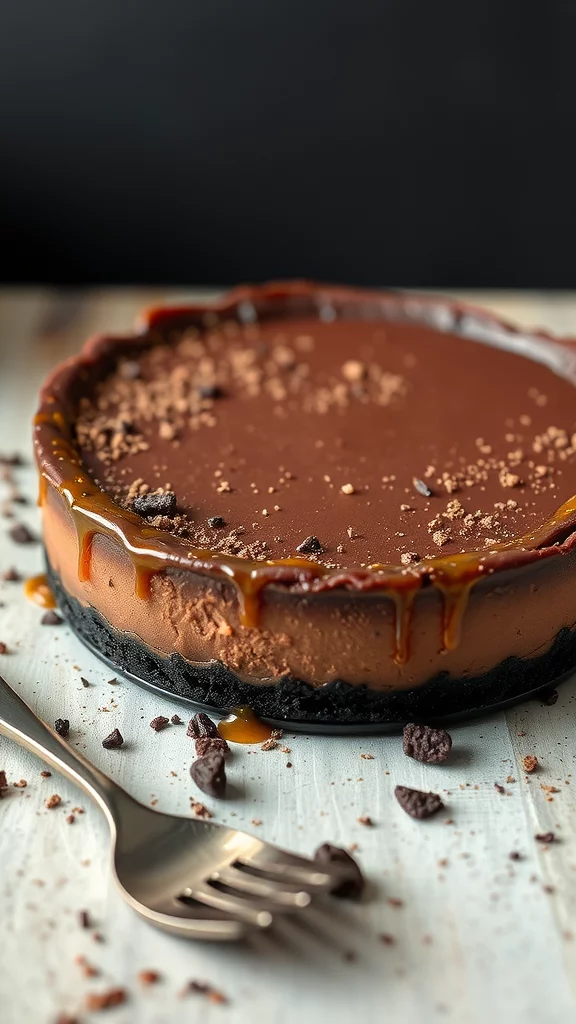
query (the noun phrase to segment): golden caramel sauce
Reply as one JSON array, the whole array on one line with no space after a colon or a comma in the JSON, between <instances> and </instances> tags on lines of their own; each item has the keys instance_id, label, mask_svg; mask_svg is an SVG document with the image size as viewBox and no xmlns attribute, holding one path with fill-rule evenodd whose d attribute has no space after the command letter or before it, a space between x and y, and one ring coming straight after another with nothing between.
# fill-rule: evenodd
<instances>
[{"instance_id":1,"label":"golden caramel sauce","mask_svg":"<svg viewBox=\"0 0 576 1024\"><path fill-rule=\"evenodd\" d=\"M27 598L32 602L46 609L54 609L56 606L56 601L53 593L47 581L46 574L40 574L26 580L24 587L24 591Z\"/></svg>"},{"instance_id":2,"label":"golden caramel sauce","mask_svg":"<svg viewBox=\"0 0 576 1024\"><path fill-rule=\"evenodd\" d=\"M248 706L237 707L233 713L219 723L218 732L220 736L230 742L245 744L254 744L263 742L271 737L273 731L271 727L260 720Z\"/></svg>"}]
</instances>

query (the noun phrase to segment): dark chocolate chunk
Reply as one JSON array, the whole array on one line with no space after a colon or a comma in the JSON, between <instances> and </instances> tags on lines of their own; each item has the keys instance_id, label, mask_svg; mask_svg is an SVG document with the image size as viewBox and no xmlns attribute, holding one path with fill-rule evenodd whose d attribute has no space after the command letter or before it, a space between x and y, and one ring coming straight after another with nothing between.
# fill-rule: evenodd
<instances>
[{"instance_id":1,"label":"dark chocolate chunk","mask_svg":"<svg viewBox=\"0 0 576 1024\"><path fill-rule=\"evenodd\" d=\"M62 624L63 620L59 614L55 611L49 608L42 616L40 621L41 625L46 626L56 626Z\"/></svg>"},{"instance_id":2,"label":"dark chocolate chunk","mask_svg":"<svg viewBox=\"0 0 576 1024\"><path fill-rule=\"evenodd\" d=\"M218 798L224 797L226 789L225 757L219 752L212 750L191 764L190 771L191 777L201 791L210 796Z\"/></svg>"},{"instance_id":3,"label":"dark chocolate chunk","mask_svg":"<svg viewBox=\"0 0 576 1024\"><path fill-rule=\"evenodd\" d=\"M218 515L216 516L209 517L207 521L209 526L212 528L217 528L224 527L226 524L224 518Z\"/></svg>"},{"instance_id":4,"label":"dark chocolate chunk","mask_svg":"<svg viewBox=\"0 0 576 1024\"><path fill-rule=\"evenodd\" d=\"M448 759L452 745L452 739L446 730L432 728L428 726L409 723L403 729L403 750L406 755L418 761L425 763L442 763Z\"/></svg>"},{"instance_id":5,"label":"dark chocolate chunk","mask_svg":"<svg viewBox=\"0 0 576 1024\"><path fill-rule=\"evenodd\" d=\"M313 535L309 535L297 546L296 550L300 553L305 554L319 554L323 553L324 549L321 543L317 537Z\"/></svg>"},{"instance_id":6,"label":"dark chocolate chunk","mask_svg":"<svg viewBox=\"0 0 576 1024\"><path fill-rule=\"evenodd\" d=\"M534 838L538 841L544 843L551 843L557 840L554 832L550 831L549 832L538 834L536 834Z\"/></svg>"},{"instance_id":7,"label":"dark chocolate chunk","mask_svg":"<svg viewBox=\"0 0 576 1024\"><path fill-rule=\"evenodd\" d=\"M150 722L150 726L153 730L157 732L161 731L167 727L170 723L168 718L164 716L157 716Z\"/></svg>"},{"instance_id":8,"label":"dark chocolate chunk","mask_svg":"<svg viewBox=\"0 0 576 1024\"><path fill-rule=\"evenodd\" d=\"M63 738L67 738L69 734L70 726L69 720L63 719L57 719L54 724L54 728L57 733Z\"/></svg>"},{"instance_id":9,"label":"dark chocolate chunk","mask_svg":"<svg viewBox=\"0 0 576 1024\"><path fill-rule=\"evenodd\" d=\"M198 393L201 398L208 399L214 399L222 397L223 393L221 388L216 383L210 383L208 384L200 385L198 389Z\"/></svg>"},{"instance_id":10,"label":"dark chocolate chunk","mask_svg":"<svg viewBox=\"0 0 576 1024\"><path fill-rule=\"evenodd\" d=\"M176 495L172 492L168 491L163 494L147 494L135 498L132 504L132 508L139 516L148 517L165 516L171 518L175 516L177 509Z\"/></svg>"},{"instance_id":11,"label":"dark chocolate chunk","mask_svg":"<svg viewBox=\"0 0 576 1024\"><path fill-rule=\"evenodd\" d=\"M203 736L195 740L195 749L198 756L204 756L208 751L213 750L218 752L225 756L230 753L230 748L226 740L220 737Z\"/></svg>"},{"instance_id":12,"label":"dark chocolate chunk","mask_svg":"<svg viewBox=\"0 0 576 1024\"><path fill-rule=\"evenodd\" d=\"M424 481L418 478L414 477L412 481L414 486L418 493L425 497L431 497L433 494L432 490L429 487Z\"/></svg>"},{"instance_id":13,"label":"dark chocolate chunk","mask_svg":"<svg viewBox=\"0 0 576 1024\"><path fill-rule=\"evenodd\" d=\"M11 567L2 574L3 581L8 582L19 582L21 579L21 577L17 570L13 567Z\"/></svg>"},{"instance_id":14,"label":"dark chocolate chunk","mask_svg":"<svg viewBox=\"0 0 576 1024\"><path fill-rule=\"evenodd\" d=\"M175 714L170 719L171 723L175 725L180 724L182 723L182 719L176 714Z\"/></svg>"},{"instance_id":15,"label":"dark chocolate chunk","mask_svg":"<svg viewBox=\"0 0 576 1024\"><path fill-rule=\"evenodd\" d=\"M187 729L187 735L195 739L206 737L217 737L218 733L216 723L208 717L205 713L199 712L190 720Z\"/></svg>"},{"instance_id":16,"label":"dark chocolate chunk","mask_svg":"<svg viewBox=\"0 0 576 1024\"><path fill-rule=\"evenodd\" d=\"M360 899L365 886L365 880L357 863L351 855L344 849L325 842L315 852L314 859L321 864L334 864L342 867L344 871L342 880L336 883L330 892L334 896L345 899Z\"/></svg>"},{"instance_id":17,"label":"dark chocolate chunk","mask_svg":"<svg viewBox=\"0 0 576 1024\"><path fill-rule=\"evenodd\" d=\"M548 688L541 691L539 696L542 703L549 706L553 706L558 700L559 695L557 690L553 688Z\"/></svg>"},{"instance_id":18,"label":"dark chocolate chunk","mask_svg":"<svg viewBox=\"0 0 576 1024\"><path fill-rule=\"evenodd\" d=\"M106 749L115 749L120 747L123 745L124 741L123 737L117 728L105 738L102 741L102 746Z\"/></svg>"},{"instance_id":19,"label":"dark chocolate chunk","mask_svg":"<svg viewBox=\"0 0 576 1024\"><path fill-rule=\"evenodd\" d=\"M416 819L424 819L429 817L436 813L444 807L443 803L440 797L436 794L417 790L403 786L396 786L394 792L396 798L403 810L410 816Z\"/></svg>"},{"instance_id":20,"label":"dark chocolate chunk","mask_svg":"<svg viewBox=\"0 0 576 1024\"><path fill-rule=\"evenodd\" d=\"M9 535L12 540L17 543L22 544L34 543L37 539L35 535L31 532L25 524L19 523L13 526L9 531Z\"/></svg>"}]
</instances>

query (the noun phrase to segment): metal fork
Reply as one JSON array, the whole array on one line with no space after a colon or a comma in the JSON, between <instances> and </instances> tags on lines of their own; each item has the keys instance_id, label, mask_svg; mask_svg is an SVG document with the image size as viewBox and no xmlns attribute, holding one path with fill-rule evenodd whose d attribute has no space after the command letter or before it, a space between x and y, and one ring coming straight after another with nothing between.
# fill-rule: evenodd
<instances>
[{"instance_id":1,"label":"metal fork","mask_svg":"<svg viewBox=\"0 0 576 1024\"><path fill-rule=\"evenodd\" d=\"M80 786L94 799L106 816L112 837L112 873L124 899L144 919L165 931L188 938L223 941L238 940L251 931L270 927L275 915L300 910L309 905L314 894L327 894L344 876L342 867L322 864L288 853L251 835L209 822L160 813L140 804L44 724L0 676L0 733L23 745Z\"/></svg>"}]
</instances>

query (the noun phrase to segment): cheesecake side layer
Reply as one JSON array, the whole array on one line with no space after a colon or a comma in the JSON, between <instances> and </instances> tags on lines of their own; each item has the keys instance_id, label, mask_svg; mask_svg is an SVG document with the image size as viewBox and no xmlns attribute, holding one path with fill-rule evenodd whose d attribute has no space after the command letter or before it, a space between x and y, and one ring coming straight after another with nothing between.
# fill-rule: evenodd
<instances>
[{"instance_id":1,"label":"cheesecake side layer","mask_svg":"<svg viewBox=\"0 0 576 1024\"><path fill-rule=\"evenodd\" d=\"M120 632L109 625L99 612L69 596L56 573L48 567L48 578L61 610L79 637L115 670L175 697L227 713L242 705L248 705L261 717L306 728L338 726L378 727L383 724L400 726L408 721L431 721L487 709L533 695L567 675L576 663L576 630L561 629L548 650L527 659L512 656L482 675L454 678L440 671L424 686L403 690L378 691L364 685L354 686L339 680L314 688L303 681L286 676L268 687L242 681L218 660L201 665L187 662L177 653L164 657L127 632Z\"/></svg>"},{"instance_id":2,"label":"cheesecake side layer","mask_svg":"<svg viewBox=\"0 0 576 1024\"><path fill-rule=\"evenodd\" d=\"M271 686L287 675L314 687L340 679L351 685L366 685L380 691L403 690L424 685L440 671L454 678L483 675L508 658L532 659L550 650L560 629L574 629L574 593L575 551L483 578L470 590L461 609L460 642L450 650L442 645L445 610L444 599L434 587L423 588L416 593L410 612L405 664L397 664L392 657L396 643L396 607L392 598L377 592L357 593L341 589L313 594L267 586L261 597L258 629L241 624L236 590L231 583L175 567L154 575L147 598L135 598L135 571L131 557L115 540L97 535L92 546L90 578L81 582L78 577L78 536L65 499L51 488L44 506L44 537L48 560L66 592L83 606L97 609L114 630L129 633L162 658L177 652L188 663L206 663L216 659L242 680Z\"/></svg>"}]
</instances>

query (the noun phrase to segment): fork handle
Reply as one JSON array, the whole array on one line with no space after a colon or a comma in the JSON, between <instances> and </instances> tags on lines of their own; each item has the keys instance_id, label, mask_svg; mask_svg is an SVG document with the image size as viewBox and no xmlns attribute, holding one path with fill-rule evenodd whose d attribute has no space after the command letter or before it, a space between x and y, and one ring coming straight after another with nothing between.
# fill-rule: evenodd
<instances>
[{"instance_id":1,"label":"fork handle","mask_svg":"<svg viewBox=\"0 0 576 1024\"><path fill-rule=\"evenodd\" d=\"M0 675L0 733L15 741L37 755L57 770L82 787L90 797L94 799L104 812L112 829L114 830L114 810L119 798L128 796L116 784L88 761L39 719L31 709L15 692Z\"/></svg>"}]
</instances>

